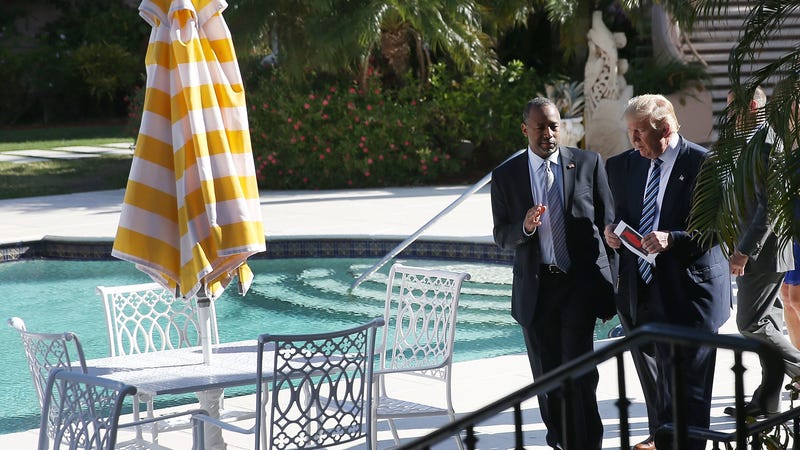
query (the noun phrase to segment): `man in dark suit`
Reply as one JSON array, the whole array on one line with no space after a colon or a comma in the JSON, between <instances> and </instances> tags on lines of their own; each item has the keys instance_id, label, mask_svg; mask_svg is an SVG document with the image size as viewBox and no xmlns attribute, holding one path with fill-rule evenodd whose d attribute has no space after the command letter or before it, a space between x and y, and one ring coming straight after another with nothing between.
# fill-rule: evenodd
<instances>
[{"instance_id":1,"label":"man in dark suit","mask_svg":"<svg viewBox=\"0 0 800 450\"><path fill-rule=\"evenodd\" d=\"M679 125L672 104L661 95L641 95L630 100L625 111L628 134L634 148L608 159L606 166L615 204L615 220L605 228L605 238L610 247L620 249L617 309L623 326L627 332L645 324L657 322L687 326L715 333L731 314L731 281L726 258L718 245L701 247L686 230L696 177L707 155L706 149L687 140L678 134ZM673 422L671 406L671 359L667 345L656 345L632 353L643 389L648 412L650 437L633 447L637 449L653 449L655 431L662 425ZM690 426L709 428L711 393L716 352L709 348L684 348L688 399L687 421ZM643 234L642 245L645 251L657 254L653 264L622 247L614 229L621 220ZM705 449L705 442L691 440L691 448Z\"/></svg>"},{"instance_id":2,"label":"man in dark suit","mask_svg":"<svg viewBox=\"0 0 800 450\"><path fill-rule=\"evenodd\" d=\"M739 236L729 260L731 274L735 275L738 289L736 323L743 336L760 340L775 346L784 355L786 371L791 377L800 375L800 351L784 336L781 305L779 294L785 272L794 268L794 262L791 241L779 242L768 219L766 184L769 157L773 146L773 134L765 121L764 109L767 97L760 87L755 90L747 112L736 120L737 128L746 135L746 153L758 155L763 163L754 167L744 161L742 168L753 171L755 182L749 195L743 195L744 203L738 206L740 213ZM762 370L762 381L755 391L750 402L745 405L745 414L755 417L779 413L782 378L764 379ZM735 415L735 408L729 407L724 410L725 414ZM728 103L733 102L732 94L728 95Z\"/></svg>"},{"instance_id":3,"label":"man in dark suit","mask_svg":"<svg viewBox=\"0 0 800 450\"><path fill-rule=\"evenodd\" d=\"M528 150L502 164L493 171L491 194L495 242L503 249L514 250L512 298L512 315L522 328L534 379L583 354L593 350L593 334L596 317L607 319L613 316L612 261L600 233L613 216L613 205L601 159L597 153L558 145L560 115L551 100L536 97L525 106L521 128L528 141ZM577 380L574 401L567 412L571 428L562 423L561 398L557 391L539 397L540 412L547 429L547 444L554 448L601 449L603 429L595 398L599 376L595 370Z\"/></svg>"}]
</instances>

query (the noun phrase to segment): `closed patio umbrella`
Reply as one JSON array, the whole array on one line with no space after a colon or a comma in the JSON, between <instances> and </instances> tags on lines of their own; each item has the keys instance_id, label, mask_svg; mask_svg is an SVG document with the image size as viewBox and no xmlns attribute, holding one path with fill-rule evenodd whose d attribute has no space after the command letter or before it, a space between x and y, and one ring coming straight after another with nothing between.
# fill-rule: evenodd
<instances>
[{"instance_id":1,"label":"closed patio umbrella","mask_svg":"<svg viewBox=\"0 0 800 450\"><path fill-rule=\"evenodd\" d=\"M156 281L186 298L198 296L203 359L206 364L211 363L209 301L217 298L237 275L242 295L247 291L254 276L246 264L247 257L266 249L242 80L229 31L221 14L228 4L223 0L142 0L139 13L152 27L146 58L147 86L141 124L112 253L115 257L132 262ZM219 408L222 389L197 393L208 411ZM219 429L207 429L206 442L211 449L221 446L222 438Z\"/></svg>"},{"instance_id":2,"label":"closed patio umbrella","mask_svg":"<svg viewBox=\"0 0 800 450\"><path fill-rule=\"evenodd\" d=\"M139 8L140 14L152 27L146 58L147 84L142 121L112 252L113 256L133 263L156 281L184 297L217 298L237 275L241 293L246 292L253 276L246 263L248 257L266 248L242 82L229 30L221 14L228 4L223 0L143 0Z\"/></svg>"}]
</instances>

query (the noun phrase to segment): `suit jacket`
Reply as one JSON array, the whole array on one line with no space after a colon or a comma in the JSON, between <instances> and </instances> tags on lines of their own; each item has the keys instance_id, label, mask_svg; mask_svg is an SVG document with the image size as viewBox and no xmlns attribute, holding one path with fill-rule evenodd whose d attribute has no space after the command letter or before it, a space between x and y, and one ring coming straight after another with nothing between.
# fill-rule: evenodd
<instances>
[{"instance_id":1,"label":"suit jacket","mask_svg":"<svg viewBox=\"0 0 800 450\"><path fill-rule=\"evenodd\" d=\"M742 161L741 166L743 170L750 170L755 176L755 182L752 187L752 191L747 193L744 198L744 203L740 209L741 219L739 223L739 235L736 249L748 256L748 262L745 267L745 273L774 273L785 272L794 268L794 261L791 240L781 243L773 230L773 224L768 220L766 182L770 153L774 143L769 127L762 125L746 144L750 148L743 154L754 155L759 161L755 164Z\"/></svg>"},{"instance_id":2,"label":"suit jacket","mask_svg":"<svg viewBox=\"0 0 800 450\"><path fill-rule=\"evenodd\" d=\"M671 248L656 257L653 282L660 295L660 304L651 305L661 316L659 321L703 329L715 332L729 317L732 304L731 282L728 262L719 245L702 247L686 232L696 178L707 155L708 150L681 137L677 145L678 153L667 184L661 207L659 221L654 230L669 231L673 242ZM637 150L632 149L608 159L606 165L610 186L614 196L616 216L614 222L624 221L633 227L638 228L641 216L643 197L650 160L641 156ZM630 314L630 309L638 306L638 269L636 256L628 250L620 249L617 307Z\"/></svg>"},{"instance_id":3,"label":"suit jacket","mask_svg":"<svg viewBox=\"0 0 800 450\"><path fill-rule=\"evenodd\" d=\"M604 225L613 218L613 204L604 169L599 154L570 147L561 146L559 168L562 172L565 219L565 233L571 264L569 271L576 281L574 287L585 299L586 309L575 313L593 314L597 317L608 318L614 315L612 274L615 254L606 247L601 235ZM527 237L523 231L523 223L526 212L534 205L531 189L528 156L528 152L524 152L494 169L492 174L491 197L494 227L493 232L495 243L502 248L514 251L512 298L512 315L523 327L532 324L539 294L539 273L541 261L539 234L535 232Z\"/></svg>"}]
</instances>

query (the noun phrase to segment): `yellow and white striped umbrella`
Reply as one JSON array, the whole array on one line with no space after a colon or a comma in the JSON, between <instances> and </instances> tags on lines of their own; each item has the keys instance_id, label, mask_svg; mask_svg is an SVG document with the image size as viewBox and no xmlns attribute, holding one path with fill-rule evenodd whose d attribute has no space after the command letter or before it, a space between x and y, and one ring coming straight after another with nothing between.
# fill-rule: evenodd
<instances>
[{"instance_id":1,"label":"yellow and white striped umbrella","mask_svg":"<svg viewBox=\"0 0 800 450\"><path fill-rule=\"evenodd\" d=\"M147 85L143 115L112 255L131 262L158 282L187 298L199 294L212 298L218 297L236 274L239 278L240 292L245 293L253 278L245 259L266 248L242 81L229 30L221 14L228 4L223 0L143 0L139 8L140 14L152 27L146 58Z\"/></svg>"}]
</instances>

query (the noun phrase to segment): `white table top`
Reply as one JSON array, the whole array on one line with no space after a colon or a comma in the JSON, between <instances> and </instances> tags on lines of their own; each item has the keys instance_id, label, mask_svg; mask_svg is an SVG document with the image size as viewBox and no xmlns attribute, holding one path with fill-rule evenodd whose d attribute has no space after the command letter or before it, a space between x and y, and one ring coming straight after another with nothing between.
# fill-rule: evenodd
<instances>
[{"instance_id":1,"label":"white table top","mask_svg":"<svg viewBox=\"0 0 800 450\"><path fill-rule=\"evenodd\" d=\"M191 347L173 350L87 360L88 373L94 375L136 386L139 391L150 395L181 394L220 388L256 384L257 380L257 341L250 340L218 344L213 346L211 363L207 366L203 362L202 347ZM272 370L271 357L266 359L264 378L273 378L265 371Z\"/></svg>"}]
</instances>

